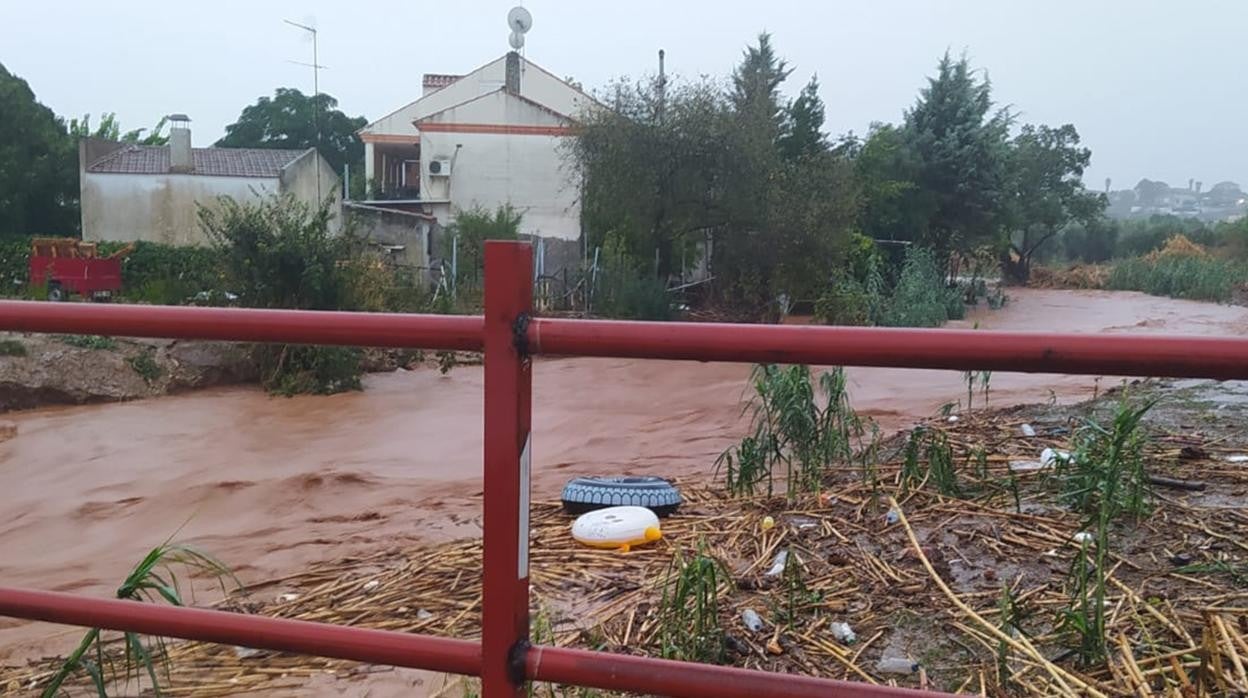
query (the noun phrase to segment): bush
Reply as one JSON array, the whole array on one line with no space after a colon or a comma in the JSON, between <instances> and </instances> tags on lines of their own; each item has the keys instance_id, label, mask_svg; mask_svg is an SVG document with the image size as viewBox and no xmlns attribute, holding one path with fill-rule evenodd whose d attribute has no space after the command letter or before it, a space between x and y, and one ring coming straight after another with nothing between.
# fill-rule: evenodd
<instances>
[{"instance_id":1,"label":"bush","mask_svg":"<svg viewBox=\"0 0 1248 698\"><path fill-rule=\"evenodd\" d=\"M820 324L860 326L872 324L872 301L863 285L854 279L845 279L836 283L816 300L814 310L814 320Z\"/></svg>"},{"instance_id":2,"label":"bush","mask_svg":"<svg viewBox=\"0 0 1248 698\"><path fill-rule=\"evenodd\" d=\"M964 310L960 289L947 287L942 272L930 250L912 246L907 252L898 281L880 324L895 327L939 327L949 320L963 318Z\"/></svg>"},{"instance_id":3,"label":"bush","mask_svg":"<svg viewBox=\"0 0 1248 698\"><path fill-rule=\"evenodd\" d=\"M65 344L79 348L97 350L108 350L115 349L117 345L115 340L111 337L96 335L61 335L57 338Z\"/></svg>"},{"instance_id":4,"label":"bush","mask_svg":"<svg viewBox=\"0 0 1248 698\"><path fill-rule=\"evenodd\" d=\"M286 396L301 394L328 394L361 389L360 350L352 347L286 345L269 347L272 351L261 352L261 374L263 386L271 392Z\"/></svg>"},{"instance_id":5,"label":"bush","mask_svg":"<svg viewBox=\"0 0 1248 698\"><path fill-rule=\"evenodd\" d=\"M127 362L135 372L141 376L146 382L150 383L160 378L163 374L163 369L156 361L152 351L144 351L144 352L128 358Z\"/></svg>"},{"instance_id":6,"label":"bush","mask_svg":"<svg viewBox=\"0 0 1248 698\"><path fill-rule=\"evenodd\" d=\"M623 245L618 238L608 237L604 244L592 294L591 308L597 316L621 319L666 321L672 318L671 300L663 282L639 270L636 260L626 253Z\"/></svg>"},{"instance_id":7,"label":"bush","mask_svg":"<svg viewBox=\"0 0 1248 698\"><path fill-rule=\"evenodd\" d=\"M175 246L143 241L134 242L133 250L122 260L123 294L127 299L158 304L183 304L199 293L224 290L224 272L221 255L213 247ZM101 254L109 254L121 248L121 243L105 243L100 246Z\"/></svg>"},{"instance_id":8,"label":"bush","mask_svg":"<svg viewBox=\"0 0 1248 698\"><path fill-rule=\"evenodd\" d=\"M200 220L221 257L226 279L249 307L335 310L351 308L352 271L359 262L358 248L350 235L335 235L328 229L332 215L327 203L313 209L288 196L268 198L258 203L239 203L223 197L215 208L200 208ZM262 381L267 390L282 394L311 393L324 394L360 388L360 351L348 348L271 345L261 350Z\"/></svg>"},{"instance_id":9,"label":"bush","mask_svg":"<svg viewBox=\"0 0 1248 698\"><path fill-rule=\"evenodd\" d=\"M492 213L479 206L471 209L456 212L454 219L445 229L443 257L447 259L452 257L451 245L457 244L457 284L480 285L484 266L484 245L487 240L516 240L523 215L508 204L499 207Z\"/></svg>"},{"instance_id":10,"label":"bush","mask_svg":"<svg viewBox=\"0 0 1248 698\"><path fill-rule=\"evenodd\" d=\"M29 268L30 240L26 237L6 237L0 240L0 294L9 295L22 295L23 287L28 284Z\"/></svg>"},{"instance_id":11,"label":"bush","mask_svg":"<svg viewBox=\"0 0 1248 698\"><path fill-rule=\"evenodd\" d=\"M10 339L0 340L0 355L4 356L21 357L27 356L28 352L26 347L21 341Z\"/></svg>"}]
</instances>

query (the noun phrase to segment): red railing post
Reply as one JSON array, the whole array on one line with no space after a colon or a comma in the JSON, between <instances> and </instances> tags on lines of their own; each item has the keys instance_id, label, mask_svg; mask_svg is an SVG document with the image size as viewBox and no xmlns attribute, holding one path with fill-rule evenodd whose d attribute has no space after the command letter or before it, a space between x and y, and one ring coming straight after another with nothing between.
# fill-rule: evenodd
<instances>
[{"instance_id":1,"label":"red railing post","mask_svg":"<svg viewBox=\"0 0 1248 698\"><path fill-rule=\"evenodd\" d=\"M528 573L531 385L531 363L527 349L527 324L532 306L532 249L529 243L493 241L485 245L484 354L484 488L482 637L483 657L481 677L483 698L515 698L522 695L529 628L529 577Z\"/></svg>"}]
</instances>

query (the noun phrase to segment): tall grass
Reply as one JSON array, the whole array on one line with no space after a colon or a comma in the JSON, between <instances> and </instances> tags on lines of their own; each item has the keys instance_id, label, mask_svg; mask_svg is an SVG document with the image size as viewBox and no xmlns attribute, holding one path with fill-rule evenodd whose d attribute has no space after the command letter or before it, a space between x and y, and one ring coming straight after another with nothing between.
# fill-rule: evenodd
<instances>
[{"instance_id":1,"label":"tall grass","mask_svg":"<svg viewBox=\"0 0 1248 698\"><path fill-rule=\"evenodd\" d=\"M693 555L688 558L678 549L668 570L659 609L660 636L663 658L710 663L722 663L726 657L726 638L719 619L718 599L721 589L729 587L731 577L721 562L712 555L703 541Z\"/></svg>"},{"instance_id":2,"label":"tall grass","mask_svg":"<svg viewBox=\"0 0 1248 698\"><path fill-rule=\"evenodd\" d=\"M1111 526L1123 516L1141 517L1150 511L1151 488L1142 454L1147 436L1141 427L1142 418L1155 402L1134 406L1125 397L1119 403L1112 422L1107 426L1090 421L1076 433L1076 449L1069 458L1059 459L1055 469L1061 500L1086 516L1082 529L1092 534L1081 539L1079 551L1071 562L1066 583L1068 602L1059 619L1059 627L1075 637L1074 649L1085 666L1102 662L1106 655L1106 600Z\"/></svg>"},{"instance_id":3,"label":"tall grass","mask_svg":"<svg viewBox=\"0 0 1248 698\"><path fill-rule=\"evenodd\" d=\"M862 421L850 406L844 370L840 368L821 374L818 380L820 400L809 367L801 365L783 367L772 364L755 366L751 379L755 394L746 410L752 410L752 434L724 452L716 462L717 470L724 470L729 490L736 494L753 494L765 482L768 495L774 494L774 472L777 466L784 467L787 494L791 499L800 491L817 491L827 465L852 463L855 443L861 444L864 430Z\"/></svg>"},{"instance_id":4,"label":"tall grass","mask_svg":"<svg viewBox=\"0 0 1248 698\"><path fill-rule=\"evenodd\" d=\"M42 698L52 698L58 695L64 682L79 669L88 675L99 698L107 698L107 686L120 682L128 695L130 683L134 679L137 694L142 692L143 675L147 676L154 694L161 695L160 668L167 682L169 674L164 640L127 632L122 635L122 668L118 674L114 653L106 652L102 631L96 627L86 633L75 650L65 661L43 689ZM191 573L206 573L216 578L224 593L227 579L241 589L241 584L229 569L214 557L188 546L167 541L150 551L130 573L116 591L117 599L153 602L163 601L173 606L184 606L184 598L173 566L178 566Z\"/></svg>"},{"instance_id":5,"label":"tall grass","mask_svg":"<svg viewBox=\"0 0 1248 698\"><path fill-rule=\"evenodd\" d=\"M1241 284L1248 282L1248 266L1228 260L1211 257L1189 256L1162 256L1155 259L1135 258L1123 260L1113 267L1107 283L1108 288L1116 290L1133 290L1155 295L1185 299L1224 302L1231 300L1235 289Z\"/></svg>"},{"instance_id":6,"label":"tall grass","mask_svg":"<svg viewBox=\"0 0 1248 698\"><path fill-rule=\"evenodd\" d=\"M871 257L866 267L864 280L849 277L838 280L816 300L814 317L818 323L835 325L866 325L908 327L937 327L950 320L963 318L965 314L964 298L968 295L963 288L949 285L939 264L930 250L914 247L907 251L895 284L889 289L876 257ZM971 292L971 298L978 298Z\"/></svg>"},{"instance_id":7,"label":"tall grass","mask_svg":"<svg viewBox=\"0 0 1248 698\"><path fill-rule=\"evenodd\" d=\"M901 471L901 485L906 492L923 487L930 483L944 496L962 496L962 488L959 481L951 445L944 431L919 426L912 431L903 450L903 459Z\"/></svg>"}]
</instances>

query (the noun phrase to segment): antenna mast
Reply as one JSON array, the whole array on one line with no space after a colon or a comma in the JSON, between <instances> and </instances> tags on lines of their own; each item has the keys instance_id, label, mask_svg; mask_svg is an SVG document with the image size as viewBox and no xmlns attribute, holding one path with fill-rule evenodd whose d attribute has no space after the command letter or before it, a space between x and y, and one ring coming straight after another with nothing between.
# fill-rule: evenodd
<instances>
[{"instance_id":1,"label":"antenna mast","mask_svg":"<svg viewBox=\"0 0 1248 698\"><path fill-rule=\"evenodd\" d=\"M314 27L288 20L282 20L290 25L308 32L311 36L313 49L313 60L311 64L294 61L290 62L300 65L312 67L314 76L313 115L313 122L315 133L315 147L318 157L320 156L319 150L322 145L322 137L319 120L319 70L326 67L319 64L318 49L318 31ZM322 197L320 169L318 161L316 170L317 198L319 204Z\"/></svg>"}]
</instances>

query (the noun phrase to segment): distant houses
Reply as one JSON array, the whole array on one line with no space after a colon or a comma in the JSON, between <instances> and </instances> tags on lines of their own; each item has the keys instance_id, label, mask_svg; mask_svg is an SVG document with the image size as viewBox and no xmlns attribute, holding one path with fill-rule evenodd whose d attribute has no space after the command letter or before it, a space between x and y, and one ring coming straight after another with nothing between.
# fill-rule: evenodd
<instances>
[{"instance_id":1,"label":"distant houses","mask_svg":"<svg viewBox=\"0 0 1248 698\"><path fill-rule=\"evenodd\" d=\"M192 148L188 118L175 115L168 145L139 145L92 138L82 139L79 144L81 228L84 241L145 241L179 245L207 244L207 239L198 222L199 206L210 206L224 195L239 201L254 201L269 195L289 195L311 206L337 194L341 182L331 167L314 149Z\"/></svg>"},{"instance_id":2,"label":"distant houses","mask_svg":"<svg viewBox=\"0 0 1248 698\"><path fill-rule=\"evenodd\" d=\"M1172 215L1203 220L1209 222L1238 220L1248 214L1248 196L1236 182L1222 181L1205 190L1201 182L1190 180L1186 188L1172 187L1165 182L1143 179L1133 189L1112 191L1108 192L1109 205L1108 214L1116 218L1146 218L1156 215Z\"/></svg>"}]
</instances>

